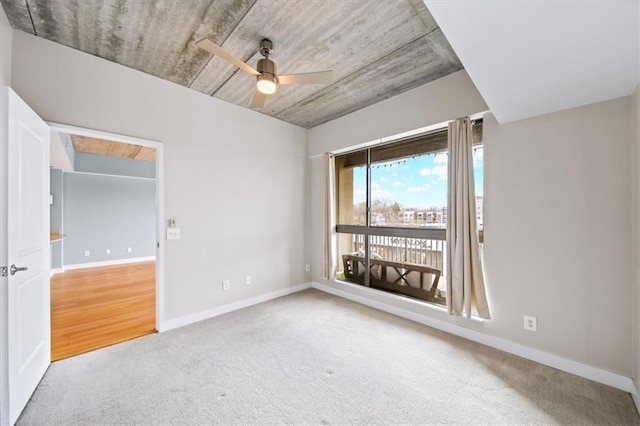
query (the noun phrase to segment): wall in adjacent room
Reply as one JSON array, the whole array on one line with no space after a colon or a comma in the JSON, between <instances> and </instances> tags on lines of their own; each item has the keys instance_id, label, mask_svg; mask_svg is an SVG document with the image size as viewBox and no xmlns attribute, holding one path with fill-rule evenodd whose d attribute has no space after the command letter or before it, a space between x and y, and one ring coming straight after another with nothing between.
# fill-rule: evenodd
<instances>
[{"instance_id":1,"label":"wall in adjacent room","mask_svg":"<svg viewBox=\"0 0 640 426\"><path fill-rule=\"evenodd\" d=\"M78 172L85 172L106 174L147 178L156 178L156 172L155 161L138 160L126 158L101 155L89 153L77 152L74 156L74 170Z\"/></svg>"},{"instance_id":2,"label":"wall in adjacent room","mask_svg":"<svg viewBox=\"0 0 640 426\"><path fill-rule=\"evenodd\" d=\"M64 232L66 236L64 242L64 266L155 256L156 231L155 197L155 180L79 173L64 173ZM89 251L89 256L85 256L85 251ZM107 248L111 253L106 253Z\"/></svg>"}]
</instances>

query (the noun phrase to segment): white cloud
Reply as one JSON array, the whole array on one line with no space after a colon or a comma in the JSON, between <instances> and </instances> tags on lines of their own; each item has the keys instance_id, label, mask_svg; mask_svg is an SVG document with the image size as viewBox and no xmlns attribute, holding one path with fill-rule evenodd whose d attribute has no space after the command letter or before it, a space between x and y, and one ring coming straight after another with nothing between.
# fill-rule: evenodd
<instances>
[{"instance_id":1,"label":"white cloud","mask_svg":"<svg viewBox=\"0 0 640 426\"><path fill-rule=\"evenodd\" d=\"M371 187L374 188L380 188L380 186L377 182L373 181L371 183Z\"/></svg>"},{"instance_id":2,"label":"white cloud","mask_svg":"<svg viewBox=\"0 0 640 426\"><path fill-rule=\"evenodd\" d=\"M431 186L428 184L424 184L424 185L417 187L409 187L408 190L410 192L418 192L428 190Z\"/></svg>"},{"instance_id":3,"label":"white cloud","mask_svg":"<svg viewBox=\"0 0 640 426\"><path fill-rule=\"evenodd\" d=\"M448 161L448 155L445 153L439 153L435 155L433 162L436 164L446 164Z\"/></svg>"},{"instance_id":4,"label":"white cloud","mask_svg":"<svg viewBox=\"0 0 640 426\"><path fill-rule=\"evenodd\" d=\"M393 185L396 186L404 186L407 184L405 183L400 181L397 181L393 182Z\"/></svg>"},{"instance_id":5,"label":"white cloud","mask_svg":"<svg viewBox=\"0 0 640 426\"><path fill-rule=\"evenodd\" d=\"M447 166L435 166L431 171L433 175L437 176L441 180L447 180L448 170Z\"/></svg>"},{"instance_id":6,"label":"white cloud","mask_svg":"<svg viewBox=\"0 0 640 426\"><path fill-rule=\"evenodd\" d=\"M431 169L427 168L423 168L425 169L420 170L419 174L422 176L430 176L432 173Z\"/></svg>"},{"instance_id":7,"label":"white cloud","mask_svg":"<svg viewBox=\"0 0 640 426\"><path fill-rule=\"evenodd\" d=\"M385 178L386 177L382 177L381 176L380 181L384 183L389 182L389 179Z\"/></svg>"}]
</instances>

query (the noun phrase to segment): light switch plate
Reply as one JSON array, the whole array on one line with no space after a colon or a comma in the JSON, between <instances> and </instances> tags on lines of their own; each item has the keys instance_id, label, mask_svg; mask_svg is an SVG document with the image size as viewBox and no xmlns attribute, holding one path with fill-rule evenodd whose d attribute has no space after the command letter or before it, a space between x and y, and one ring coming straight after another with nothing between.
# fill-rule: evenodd
<instances>
[{"instance_id":1,"label":"light switch plate","mask_svg":"<svg viewBox=\"0 0 640 426\"><path fill-rule=\"evenodd\" d=\"M167 228L166 233L167 231L167 240L180 240L180 228Z\"/></svg>"}]
</instances>

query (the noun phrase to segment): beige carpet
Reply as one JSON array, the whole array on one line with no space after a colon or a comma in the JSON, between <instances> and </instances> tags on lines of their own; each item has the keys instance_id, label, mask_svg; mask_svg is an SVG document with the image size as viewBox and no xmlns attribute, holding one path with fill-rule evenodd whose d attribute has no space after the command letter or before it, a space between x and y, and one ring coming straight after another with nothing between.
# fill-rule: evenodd
<instances>
[{"instance_id":1,"label":"beige carpet","mask_svg":"<svg viewBox=\"0 0 640 426\"><path fill-rule=\"evenodd\" d=\"M629 394L396 317L314 290L299 293L169 332L152 335L52 364L18 423L27 425L168 424L387 424L640 424L640 420Z\"/></svg>"}]
</instances>

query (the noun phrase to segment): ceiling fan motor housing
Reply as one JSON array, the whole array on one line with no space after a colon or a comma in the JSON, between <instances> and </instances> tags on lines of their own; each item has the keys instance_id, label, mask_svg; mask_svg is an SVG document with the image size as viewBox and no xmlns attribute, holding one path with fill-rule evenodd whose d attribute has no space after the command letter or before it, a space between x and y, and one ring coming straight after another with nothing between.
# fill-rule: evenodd
<instances>
[{"instance_id":1,"label":"ceiling fan motor housing","mask_svg":"<svg viewBox=\"0 0 640 426\"><path fill-rule=\"evenodd\" d=\"M277 84L277 76L275 63L267 57L271 54L273 48L273 44L270 40L265 38L261 41L260 46L260 54L265 57L259 60L257 64L257 71L261 73L261 75L266 77L270 80Z\"/></svg>"},{"instance_id":2,"label":"ceiling fan motor housing","mask_svg":"<svg viewBox=\"0 0 640 426\"><path fill-rule=\"evenodd\" d=\"M261 73L263 75L267 74L272 76L276 79L276 68L275 63L271 60L267 58L263 58L258 61L257 66L257 71Z\"/></svg>"}]
</instances>

